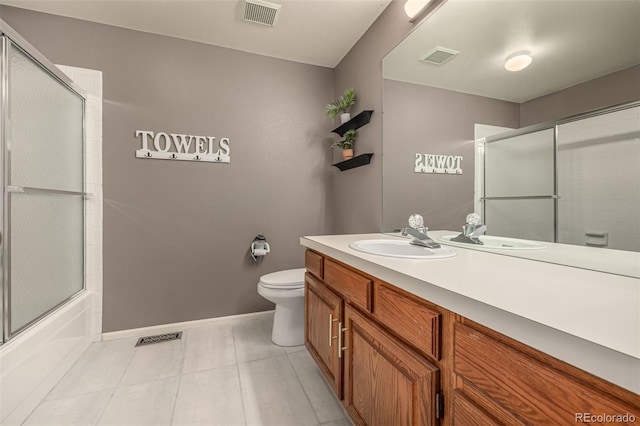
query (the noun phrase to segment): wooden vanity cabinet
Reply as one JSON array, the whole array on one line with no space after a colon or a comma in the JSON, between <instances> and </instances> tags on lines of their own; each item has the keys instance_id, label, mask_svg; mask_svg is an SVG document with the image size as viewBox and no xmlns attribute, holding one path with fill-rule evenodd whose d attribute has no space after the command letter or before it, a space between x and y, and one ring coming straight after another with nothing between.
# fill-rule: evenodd
<instances>
[{"instance_id":1,"label":"wooden vanity cabinet","mask_svg":"<svg viewBox=\"0 0 640 426\"><path fill-rule=\"evenodd\" d=\"M640 396L577 368L369 275L311 250L306 251L306 345L327 380L355 424L376 426L431 425L487 426L492 425L565 425L580 423L603 424L640 424ZM623 416L607 423L597 423L598 415Z\"/></svg>"},{"instance_id":2,"label":"wooden vanity cabinet","mask_svg":"<svg viewBox=\"0 0 640 426\"><path fill-rule=\"evenodd\" d=\"M358 425L423 426L439 424L438 414L440 382L439 369L378 322L372 313L374 300L373 291L381 286L370 277L331 259L325 257L321 269L314 252L308 251L305 258L311 262L314 273L307 272L305 276L305 344L330 386L343 404L354 423ZM412 312L397 311L392 304L398 301L397 296L386 291L382 300L388 301L381 311L381 319L390 315L401 318L399 323L392 322L397 328L401 324L414 323L408 317ZM420 341L426 339L429 352L434 348L432 333L433 318L428 317L429 331L418 335Z\"/></svg>"},{"instance_id":3,"label":"wooden vanity cabinet","mask_svg":"<svg viewBox=\"0 0 640 426\"><path fill-rule=\"evenodd\" d=\"M580 423L603 424L637 424L640 420L640 397L594 376L466 319L454 323L453 340L453 371L456 376L453 409L453 423L462 425L471 424L547 425L559 425ZM586 420L587 416L623 416L615 421L610 420L602 422ZM470 416L481 420L475 423L467 423Z\"/></svg>"}]
</instances>

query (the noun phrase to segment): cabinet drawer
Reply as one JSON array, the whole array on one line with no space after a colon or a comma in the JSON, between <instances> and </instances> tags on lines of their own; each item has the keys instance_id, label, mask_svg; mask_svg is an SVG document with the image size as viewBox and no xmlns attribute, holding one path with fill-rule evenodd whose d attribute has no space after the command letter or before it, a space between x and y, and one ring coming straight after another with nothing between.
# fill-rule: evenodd
<instances>
[{"instance_id":1,"label":"cabinet drawer","mask_svg":"<svg viewBox=\"0 0 640 426\"><path fill-rule=\"evenodd\" d=\"M310 250L306 250L305 255L305 267L307 271L319 278L323 279L323 268L324 260L322 256Z\"/></svg>"},{"instance_id":2,"label":"cabinet drawer","mask_svg":"<svg viewBox=\"0 0 640 426\"><path fill-rule=\"evenodd\" d=\"M438 360L440 359L441 314L431 309L427 305L405 295L386 284L376 282L374 294L374 315L379 321L426 355Z\"/></svg>"},{"instance_id":3,"label":"cabinet drawer","mask_svg":"<svg viewBox=\"0 0 640 426\"><path fill-rule=\"evenodd\" d=\"M543 363L512 347L468 326L456 323L454 333L454 372L464 380L465 387L470 386L505 411L522 420L526 424L544 425L575 424L580 413L633 414L637 418L640 414L637 406L631 406L611 397L574 377Z\"/></svg>"},{"instance_id":4,"label":"cabinet drawer","mask_svg":"<svg viewBox=\"0 0 640 426\"><path fill-rule=\"evenodd\" d=\"M347 300L357 306L370 312L371 310L371 294L372 280L346 268L330 259L326 259L324 267L324 277L325 283L343 296Z\"/></svg>"}]
</instances>

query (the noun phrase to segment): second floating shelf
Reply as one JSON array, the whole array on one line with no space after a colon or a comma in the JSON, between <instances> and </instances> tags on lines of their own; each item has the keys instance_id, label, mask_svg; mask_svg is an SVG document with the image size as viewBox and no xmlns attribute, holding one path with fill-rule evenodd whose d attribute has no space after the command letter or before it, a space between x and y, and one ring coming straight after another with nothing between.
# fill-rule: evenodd
<instances>
[{"instance_id":1,"label":"second floating shelf","mask_svg":"<svg viewBox=\"0 0 640 426\"><path fill-rule=\"evenodd\" d=\"M366 153L354 157L348 160L347 160L331 165L337 167L341 171L343 171L362 166L369 164L372 156L375 155L372 153Z\"/></svg>"}]
</instances>

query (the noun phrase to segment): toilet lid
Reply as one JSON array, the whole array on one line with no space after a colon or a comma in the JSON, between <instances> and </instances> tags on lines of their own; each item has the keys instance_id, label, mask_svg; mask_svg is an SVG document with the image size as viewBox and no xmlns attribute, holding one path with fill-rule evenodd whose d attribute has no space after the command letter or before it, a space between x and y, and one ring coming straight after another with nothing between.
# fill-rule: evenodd
<instances>
[{"instance_id":1,"label":"toilet lid","mask_svg":"<svg viewBox=\"0 0 640 426\"><path fill-rule=\"evenodd\" d=\"M304 287L304 276L306 269L304 268L297 269L293 269L280 271L265 275L260 278L260 285L269 288L297 288Z\"/></svg>"}]
</instances>

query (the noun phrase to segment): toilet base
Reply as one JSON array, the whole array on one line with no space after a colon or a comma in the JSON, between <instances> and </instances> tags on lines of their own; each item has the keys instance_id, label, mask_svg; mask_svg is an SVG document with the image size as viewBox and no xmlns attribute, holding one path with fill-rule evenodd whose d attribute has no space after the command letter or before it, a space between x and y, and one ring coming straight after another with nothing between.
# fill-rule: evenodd
<instances>
[{"instance_id":1,"label":"toilet base","mask_svg":"<svg viewBox=\"0 0 640 426\"><path fill-rule=\"evenodd\" d=\"M277 304L275 311L273 328L272 333L272 342L277 345L286 347L293 346L299 346L304 344L304 303L299 303L295 304Z\"/></svg>"}]
</instances>

